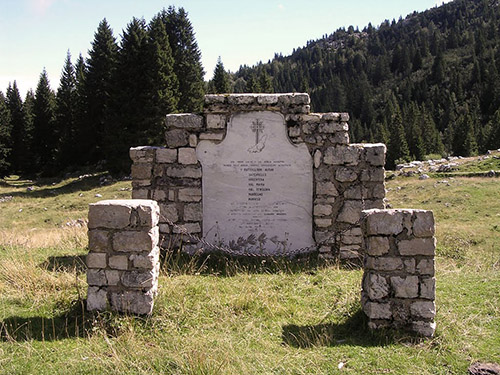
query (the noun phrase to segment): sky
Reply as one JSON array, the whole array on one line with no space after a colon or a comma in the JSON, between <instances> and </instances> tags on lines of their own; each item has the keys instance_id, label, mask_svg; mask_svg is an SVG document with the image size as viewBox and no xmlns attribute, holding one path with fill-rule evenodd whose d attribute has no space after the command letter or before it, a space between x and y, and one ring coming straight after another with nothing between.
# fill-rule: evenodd
<instances>
[{"instance_id":1,"label":"sky","mask_svg":"<svg viewBox=\"0 0 500 375\"><path fill-rule=\"evenodd\" d=\"M306 45L307 41L318 39L333 32L341 27L356 26L361 29L371 22L374 27L386 20L398 19L416 11L423 11L451 0L254 0L246 1L224 0L173 0L169 1L153 0L0 0L0 91L5 92L9 84L15 80L23 98L28 89L35 91L42 70L46 68L52 89L57 89L68 49L74 63L80 53L86 58L99 23L103 18L107 19L118 41L127 25L133 17L144 18L148 23L155 14L171 5L185 9L193 26L202 56L202 63L206 73L205 79L211 79L219 55L227 71L235 72L242 65L252 65L272 59L275 53L290 54L293 49Z\"/></svg>"}]
</instances>

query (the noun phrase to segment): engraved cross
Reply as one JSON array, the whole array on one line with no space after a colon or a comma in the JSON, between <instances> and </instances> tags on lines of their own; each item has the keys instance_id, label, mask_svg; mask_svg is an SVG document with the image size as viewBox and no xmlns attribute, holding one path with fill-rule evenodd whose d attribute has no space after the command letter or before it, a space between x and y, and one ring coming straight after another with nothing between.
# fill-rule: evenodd
<instances>
[{"instance_id":1,"label":"engraved cross","mask_svg":"<svg viewBox=\"0 0 500 375\"><path fill-rule=\"evenodd\" d=\"M252 121L251 129L255 134L256 132L256 137L255 144L257 145L259 141L259 132L263 130L264 128L263 122L260 120L256 119L253 123Z\"/></svg>"}]
</instances>

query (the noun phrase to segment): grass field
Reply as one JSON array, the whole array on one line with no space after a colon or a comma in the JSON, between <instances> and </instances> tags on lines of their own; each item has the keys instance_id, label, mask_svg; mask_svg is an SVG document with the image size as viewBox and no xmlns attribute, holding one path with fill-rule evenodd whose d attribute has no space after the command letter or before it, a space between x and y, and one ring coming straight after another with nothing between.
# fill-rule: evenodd
<instances>
[{"instance_id":1,"label":"grass field","mask_svg":"<svg viewBox=\"0 0 500 375\"><path fill-rule=\"evenodd\" d=\"M85 223L88 204L101 199L130 198L130 180L100 185L101 175L55 181L31 182L12 179L0 181L0 374L336 374L465 374L468 366L475 361L500 362L500 180L493 178L456 178L419 180L415 178L397 178L387 183L389 203L393 206L430 209L434 211L437 223L437 330L435 338L426 340L391 332L370 333L367 329L359 301L361 270L343 268L338 265L322 266L304 265L300 267L284 264L246 268L240 264L225 264L223 269L211 268L194 261L166 259L161 272L159 292L152 317L142 318L109 314L90 314L83 309L86 290L84 258L87 243Z\"/></svg>"}]
</instances>

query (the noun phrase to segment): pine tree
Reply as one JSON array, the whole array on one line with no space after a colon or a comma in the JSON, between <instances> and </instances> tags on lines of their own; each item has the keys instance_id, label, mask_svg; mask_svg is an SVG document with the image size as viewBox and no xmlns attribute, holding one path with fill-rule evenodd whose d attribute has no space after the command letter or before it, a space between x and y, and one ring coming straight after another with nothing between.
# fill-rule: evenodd
<instances>
[{"instance_id":1,"label":"pine tree","mask_svg":"<svg viewBox=\"0 0 500 375\"><path fill-rule=\"evenodd\" d=\"M409 161L409 151L407 142L405 136L401 111L399 106L394 96L389 104L387 112L389 124L389 130L390 136L387 148L387 167L392 170L398 162Z\"/></svg>"},{"instance_id":2,"label":"pine tree","mask_svg":"<svg viewBox=\"0 0 500 375\"><path fill-rule=\"evenodd\" d=\"M9 110L3 93L0 90L0 177L10 173L10 162L9 162L11 150L10 142L11 124L10 126L11 120Z\"/></svg>"},{"instance_id":3,"label":"pine tree","mask_svg":"<svg viewBox=\"0 0 500 375\"><path fill-rule=\"evenodd\" d=\"M76 120L76 104L77 99L75 70L71 62L71 55L68 50L63 70L61 76L56 98L56 127L59 134L59 142L58 165L63 168L69 166L74 166L77 161L77 155L75 152L74 147L78 140L78 132Z\"/></svg>"},{"instance_id":4,"label":"pine tree","mask_svg":"<svg viewBox=\"0 0 500 375\"><path fill-rule=\"evenodd\" d=\"M6 94L6 99L11 117L11 145L10 166L13 173L20 173L23 162L23 157L25 142L25 127L22 109L23 105L22 100L17 87L16 81L14 81L13 86L9 85Z\"/></svg>"},{"instance_id":5,"label":"pine tree","mask_svg":"<svg viewBox=\"0 0 500 375\"><path fill-rule=\"evenodd\" d=\"M74 155L75 165L82 166L90 162L91 160L88 150L95 148L96 142L92 127L88 126L88 108L87 91L85 86L86 82L87 67L84 59L80 53L74 67L75 73L75 102L74 106L75 122L75 127L78 141L73 145L74 149Z\"/></svg>"},{"instance_id":6,"label":"pine tree","mask_svg":"<svg viewBox=\"0 0 500 375\"><path fill-rule=\"evenodd\" d=\"M86 105L86 125L85 138L80 140L85 151L88 156L88 160L92 162L96 162L104 156L102 151L103 143L107 125L106 120L106 115L108 112L114 87L113 77L116 69L117 55L118 48L111 29L104 18L100 23L96 32L94 38L87 62L87 69L84 82Z\"/></svg>"},{"instance_id":7,"label":"pine tree","mask_svg":"<svg viewBox=\"0 0 500 375\"><path fill-rule=\"evenodd\" d=\"M188 18L188 15L183 8L176 9L172 6L165 10L161 13L161 17L165 25L174 60L174 70L179 82L179 95L178 110L181 112L196 112L201 110L204 92L203 68L201 62L201 53L198 47L192 25Z\"/></svg>"},{"instance_id":8,"label":"pine tree","mask_svg":"<svg viewBox=\"0 0 500 375\"><path fill-rule=\"evenodd\" d=\"M24 172L29 174L35 172L36 172L36 166L33 162L35 159L33 151L34 143L33 139L34 135L34 117L35 95L31 89L27 93L23 105L23 117L25 133L24 134L24 142L23 155L21 169Z\"/></svg>"},{"instance_id":9,"label":"pine tree","mask_svg":"<svg viewBox=\"0 0 500 375\"><path fill-rule=\"evenodd\" d=\"M230 93L230 88L228 74L225 70L220 55L215 66L212 82L214 93L219 94L226 93Z\"/></svg>"},{"instance_id":10,"label":"pine tree","mask_svg":"<svg viewBox=\"0 0 500 375\"><path fill-rule=\"evenodd\" d=\"M56 159L58 140L58 136L55 125L55 95L50 87L46 71L44 69L40 76L35 95L35 99L33 111L34 117L34 142L33 147L35 159L35 164L38 170L53 176L56 172Z\"/></svg>"}]
</instances>

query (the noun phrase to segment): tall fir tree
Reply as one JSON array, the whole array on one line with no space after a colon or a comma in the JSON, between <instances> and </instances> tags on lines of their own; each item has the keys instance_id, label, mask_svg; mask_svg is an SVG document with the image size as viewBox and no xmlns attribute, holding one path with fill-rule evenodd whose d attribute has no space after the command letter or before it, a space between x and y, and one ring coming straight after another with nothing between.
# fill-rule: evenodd
<instances>
[{"instance_id":1,"label":"tall fir tree","mask_svg":"<svg viewBox=\"0 0 500 375\"><path fill-rule=\"evenodd\" d=\"M55 95L50 86L45 68L40 76L35 95L35 99L33 111L34 117L34 142L33 147L35 159L35 164L38 170L47 175L53 175L57 173L56 166L56 160L58 141L59 135L56 130L55 121Z\"/></svg>"},{"instance_id":2,"label":"tall fir tree","mask_svg":"<svg viewBox=\"0 0 500 375\"><path fill-rule=\"evenodd\" d=\"M35 99L35 95L31 89L26 93L23 105L23 119L25 128L24 139L23 157L22 159L23 165L21 166L21 170L28 174L33 174L31 173L37 172L36 165L32 162L35 160L33 148L34 146L34 115Z\"/></svg>"},{"instance_id":3,"label":"tall fir tree","mask_svg":"<svg viewBox=\"0 0 500 375\"><path fill-rule=\"evenodd\" d=\"M215 66L213 78L211 83L213 88L213 93L219 94L228 93L230 92L230 86L228 74L225 70L220 55Z\"/></svg>"},{"instance_id":4,"label":"tall fir tree","mask_svg":"<svg viewBox=\"0 0 500 375\"><path fill-rule=\"evenodd\" d=\"M11 147L10 142L11 126L11 122L10 113L6 101L4 94L0 90L0 177L9 174L11 170L9 158L10 160Z\"/></svg>"},{"instance_id":5,"label":"tall fir tree","mask_svg":"<svg viewBox=\"0 0 500 375\"><path fill-rule=\"evenodd\" d=\"M389 126L389 131L390 135L387 147L387 162L386 164L389 169L393 169L398 162L403 161L409 161L409 150L405 135L402 116L400 108L394 96L388 106L387 115Z\"/></svg>"},{"instance_id":6,"label":"tall fir tree","mask_svg":"<svg viewBox=\"0 0 500 375\"><path fill-rule=\"evenodd\" d=\"M61 76L59 86L56 97L56 127L60 136L59 139L60 144L57 158L58 165L63 168L70 166L75 166L77 161L77 155L75 152L74 147L78 140L78 132L76 120L76 80L75 71L71 59L71 55L68 50Z\"/></svg>"},{"instance_id":7,"label":"tall fir tree","mask_svg":"<svg viewBox=\"0 0 500 375\"><path fill-rule=\"evenodd\" d=\"M23 158L25 142L25 127L22 109L23 105L21 97L15 80L12 85L9 85L6 94L6 98L11 117L11 146L12 148L10 158L10 165L12 172L20 174L22 172Z\"/></svg>"},{"instance_id":8,"label":"tall fir tree","mask_svg":"<svg viewBox=\"0 0 500 375\"><path fill-rule=\"evenodd\" d=\"M104 157L102 150L107 126L106 119L114 90L114 83L113 79L116 68L118 47L112 31L105 18L100 23L94 37L88 59L84 85L85 91L87 128L85 132L85 137L80 140L90 162L96 162L100 160Z\"/></svg>"},{"instance_id":9,"label":"tall fir tree","mask_svg":"<svg viewBox=\"0 0 500 375\"><path fill-rule=\"evenodd\" d=\"M196 112L201 110L204 92L204 73L201 61L201 53L198 47L193 28L187 13L181 6L177 11L175 7L171 6L160 14L165 25L174 60L174 70L177 76L179 83L179 95L178 110L181 112Z\"/></svg>"},{"instance_id":10,"label":"tall fir tree","mask_svg":"<svg viewBox=\"0 0 500 375\"><path fill-rule=\"evenodd\" d=\"M95 147L95 139L92 133L92 129L88 124L87 116L88 112L88 105L86 85L86 80L87 66L84 59L80 53L74 67L75 73L75 99L74 110L76 134L78 141L73 145L74 151L75 165L82 166L92 161L88 152L92 147Z\"/></svg>"}]
</instances>

